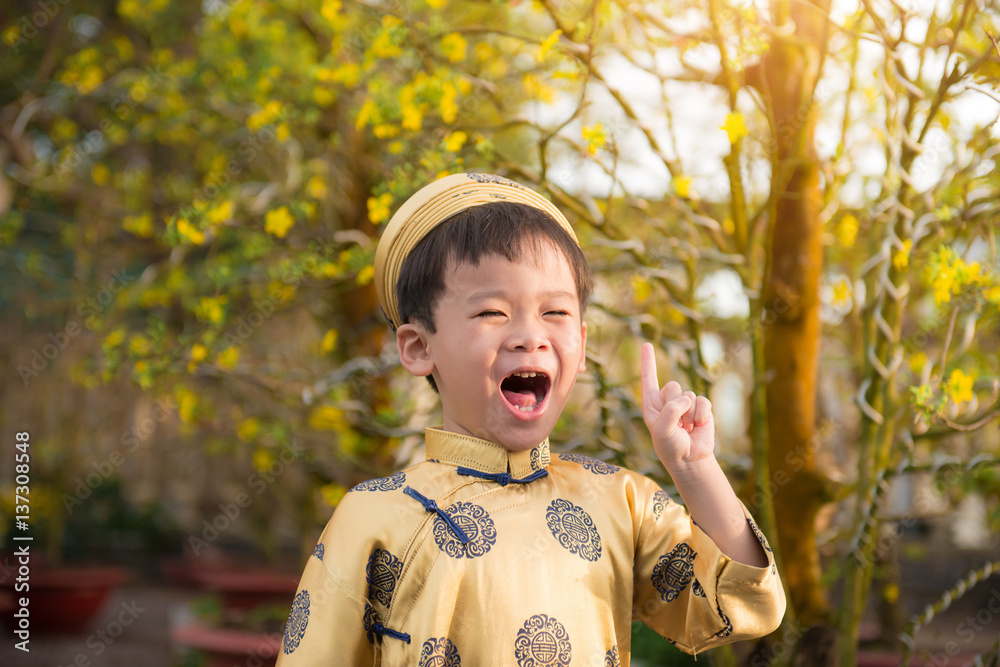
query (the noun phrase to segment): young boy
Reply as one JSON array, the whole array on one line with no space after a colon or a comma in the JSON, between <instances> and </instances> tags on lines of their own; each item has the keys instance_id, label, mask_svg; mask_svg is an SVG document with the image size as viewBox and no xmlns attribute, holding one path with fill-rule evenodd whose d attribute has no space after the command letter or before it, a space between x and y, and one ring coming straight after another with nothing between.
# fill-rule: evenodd
<instances>
[{"instance_id":1,"label":"young boy","mask_svg":"<svg viewBox=\"0 0 1000 667\"><path fill-rule=\"evenodd\" d=\"M426 428L426 461L353 487L338 506L303 573L279 655L278 665L417 665L421 667L592 665L596 667L629 665L631 621L638 618L685 651L695 653L728 642L762 636L777 628L785 609L784 594L768 544L733 491L714 457L714 422L709 401L671 382L659 387L651 344L643 344L641 369L642 409L657 454L672 478L689 511L674 502L648 478L586 456L551 454L547 440L585 363L586 323L581 319L591 288L591 274L570 225L556 208L537 193L505 178L483 174L454 174L423 187L396 212L380 240L374 265L380 305L395 330L401 364L414 375L426 376L441 396L443 426Z\"/></svg>"}]
</instances>

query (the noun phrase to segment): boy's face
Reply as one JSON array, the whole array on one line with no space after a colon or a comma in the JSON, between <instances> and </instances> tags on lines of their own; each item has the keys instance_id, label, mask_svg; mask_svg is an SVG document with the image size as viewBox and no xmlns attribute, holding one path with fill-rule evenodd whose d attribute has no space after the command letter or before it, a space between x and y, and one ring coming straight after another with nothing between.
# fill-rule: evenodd
<instances>
[{"instance_id":1,"label":"boy's face","mask_svg":"<svg viewBox=\"0 0 1000 667\"><path fill-rule=\"evenodd\" d=\"M478 265L450 264L446 274L444 294L434 308L435 333L431 334L418 324L403 324L397 333L402 364L417 375L433 374L441 398L445 430L467 434L500 444L512 452L533 448L550 435L579 373L585 369L586 326L582 319L575 282L567 260L560 251L545 242L536 257L528 254L522 262L514 263L497 256L484 256Z\"/></svg>"}]
</instances>

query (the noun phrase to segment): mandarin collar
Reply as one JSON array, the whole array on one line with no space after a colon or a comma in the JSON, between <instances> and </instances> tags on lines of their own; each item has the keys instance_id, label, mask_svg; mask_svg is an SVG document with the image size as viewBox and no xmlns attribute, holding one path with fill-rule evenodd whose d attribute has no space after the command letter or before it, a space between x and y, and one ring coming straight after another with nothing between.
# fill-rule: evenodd
<instances>
[{"instance_id":1,"label":"mandarin collar","mask_svg":"<svg viewBox=\"0 0 1000 667\"><path fill-rule=\"evenodd\" d=\"M428 460L471 468L478 471L494 474L509 472L514 477L525 477L534 472L545 469L550 462L549 442L547 438L535 448L524 451L510 451L495 443L468 435L446 431L441 427L425 427L426 456Z\"/></svg>"}]
</instances>

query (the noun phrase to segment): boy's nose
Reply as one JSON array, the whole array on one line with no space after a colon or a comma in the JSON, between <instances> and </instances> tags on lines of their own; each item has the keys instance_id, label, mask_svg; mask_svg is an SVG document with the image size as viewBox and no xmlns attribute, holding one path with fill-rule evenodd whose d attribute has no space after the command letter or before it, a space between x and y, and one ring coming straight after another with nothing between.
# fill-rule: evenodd
<instances>
[{"instance_id":1,"label":"boy's nose","mask_svg":"<svg viewBox=\"0 0 1000 667\"><path fill-rule=\"evenodd\" d=\"M522 325L512 334L508 340L508 348L515 351L521 351L532 352L539 349L547 349L547 340L539 327L530 325Z\"/></svg>"}]
</instances>

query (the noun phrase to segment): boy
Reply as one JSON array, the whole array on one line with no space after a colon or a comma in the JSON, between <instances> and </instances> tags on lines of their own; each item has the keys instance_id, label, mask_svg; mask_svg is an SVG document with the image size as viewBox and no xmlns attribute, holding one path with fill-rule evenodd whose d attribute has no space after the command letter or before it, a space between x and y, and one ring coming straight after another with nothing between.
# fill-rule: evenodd
<instances>
[{"instance_id":1,"label":"boy","mask_svg":"<svg viewBox=\"0 0 1000 667\"><path fill-rule=\"evenodd\" d=\"M547 440L585 363L586 324L581 317L591 289L591 274L572 229L557 208L538 194L508 179L484 174L454 174L423 187L396 212L380 240L374 263L380 305L396 332L400 362L410 373L427 377L442 398L443 426L426 428L426 461L354 487L339 504L302 576L279 655L279 665L417 665L421 667L592 665L629 665L631 621L637 617L685 651L694 653L728 642L762 636L778 627L786 601L767 542L735 495L714 456L714 425L709 400L681 390L676 381L658 386L652 345L642 345L642 411L657 453L686 504L691 516L646 477L582 455L551 455Z\"/></svg>"}]
</instances>

